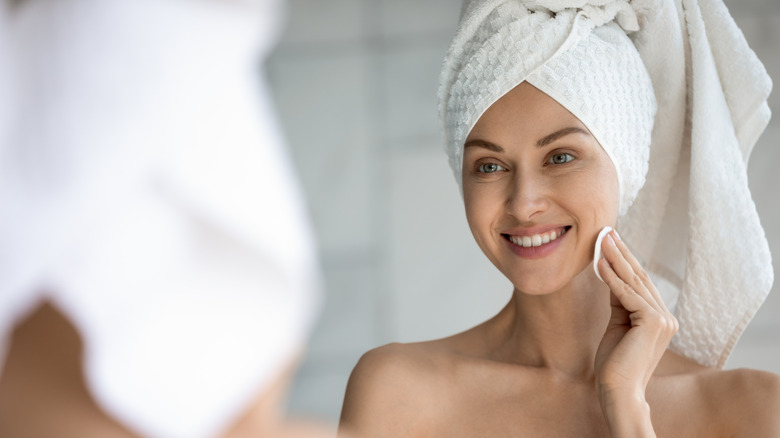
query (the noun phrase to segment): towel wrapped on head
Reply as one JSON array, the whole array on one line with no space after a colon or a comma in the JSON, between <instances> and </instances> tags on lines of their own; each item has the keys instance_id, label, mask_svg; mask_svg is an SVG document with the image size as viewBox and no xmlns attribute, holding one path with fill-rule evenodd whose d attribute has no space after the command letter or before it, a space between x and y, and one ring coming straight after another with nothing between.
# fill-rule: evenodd
<instances>
[{"instance_id":1,"label":"towel wrapped on head","mask_svg":"<svg viewBox=\"0 0 780 438\"><path fill-rule=\"evenodd\" d=\"M774 279L768 245L747 185L746 164L750 150L768 122L769 113L766 101L772 83L720 0L467 0L463 6L459 26L444 62L440 79L439 110L444 126L445 148L457 182L461 184L464 139L484 112L502 96L524 81L549 95L584 123L608 154L617 171L620 194L618 227L623 237L654 278L668 305L674 309L681 326L671 348L705 365L722 367L741 333L767 295ZM736 237L724 243L723 234Z\"/></svg>"}]
</instances>

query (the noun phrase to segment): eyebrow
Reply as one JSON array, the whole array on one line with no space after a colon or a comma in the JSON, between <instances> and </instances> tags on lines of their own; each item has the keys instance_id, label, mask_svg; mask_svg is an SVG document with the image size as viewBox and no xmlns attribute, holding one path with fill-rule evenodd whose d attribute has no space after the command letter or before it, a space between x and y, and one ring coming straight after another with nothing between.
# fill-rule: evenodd
<instances>
[{"instance_id":1,"label":"eyebrow","mask_svg":"<svg viewBox=\"0 0 780 438\"><path fill-rule=\"evenodd\" d=\"M577 133L587 135L591 135L589 132L579 127L572 126L561 129L546 136L541 139L537 142L537 147L543 147L551 143L560 138L570 134Z\"/></svg>"},{"instance_id":2,"label":"eyebrow","mask_svg":"<svg viewBox=\"0 0 780 438\"><path fill-rule=\"evenodd\" d=\"M470 147L480 147L499 153L503 153L505 149L495 144L484 140L477 139L468 141L464 145L464 149Z\"/></svg>"},{"instance_id":3,"label":"eyebrow","mask_svg":"<svg viewBox=\"0 0 780 438\"><path fill-rule=\"evenodd\" d=\"M592 135L587 131L579 127L571 126L573 127L567 127L554 132L540 139L537 143L537 147L544 147L564 136L577 133L577 134ZM502 153L505 151L502 147L488 141L479 139L475 139L466 142L464 145L464 149L470 147L481 147L498 153Z\"/></svg>"}]
</instances>

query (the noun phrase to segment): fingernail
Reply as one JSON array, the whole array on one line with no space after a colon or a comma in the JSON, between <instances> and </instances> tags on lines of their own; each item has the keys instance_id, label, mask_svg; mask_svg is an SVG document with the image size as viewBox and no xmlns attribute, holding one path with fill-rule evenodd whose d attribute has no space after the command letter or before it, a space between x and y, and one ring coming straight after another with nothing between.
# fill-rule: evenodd
<instances>
[{"instance_id":1,"label":"fingernail","mask_svg":"<svg viewBox=\"0 0 780 438\"><path fill-rule=\"evenodd\" d=\"M607 236L609 244L616 247L616 244L614 239L613 239L611 234L608 234Z\"/></svg>"},{"instance_id":2,"label":"fingernail","mask_svg":"<svg viewBox=\"0 0 780 438\"><path fill-rule=\"evenodd\" d=\"M621 240L622 242L622 240L617 231L618 230L613 230L614 235L617 240Z\"/></svg>"}]
</instances>

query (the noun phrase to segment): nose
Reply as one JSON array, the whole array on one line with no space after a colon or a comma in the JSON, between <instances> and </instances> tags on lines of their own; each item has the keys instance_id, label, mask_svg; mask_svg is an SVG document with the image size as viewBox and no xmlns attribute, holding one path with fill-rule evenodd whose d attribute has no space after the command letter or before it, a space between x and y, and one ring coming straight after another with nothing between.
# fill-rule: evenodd
<instances>
[{"instance_id":1,"label":"nose","mask_svg":"<svg viewBox=\"0 0 780 438\"><path fill-rule=\"evenodd\" d=\"M508 196L506 202L506 208L509 215L513 216L521 222L528 222L533 220L540 214L549 208L550 201L547 191L547 185L544 180L531 172L522 174L518 173L515 174L512 182L512 189L508 191Z\"/></svg>"}]
</instances>

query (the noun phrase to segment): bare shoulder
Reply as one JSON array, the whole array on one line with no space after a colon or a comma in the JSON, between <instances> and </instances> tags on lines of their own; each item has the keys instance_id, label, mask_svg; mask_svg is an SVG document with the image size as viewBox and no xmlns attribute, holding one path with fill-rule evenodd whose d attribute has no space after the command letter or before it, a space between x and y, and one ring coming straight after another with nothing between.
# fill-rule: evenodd
<instances>
[{"instance_id":1,"label":"bare shoulder","mask_svg":"<svg viewBox=\"0 0 780 438\"><path fill-rule=\"evenodd\" d=\"M346 402L358 397L363 403L373 398L381 398L377 401L386 401L399 398L406 394L407 388L413 388L426 381L427 374L431 373L435 360L431 354L418 344L408 344L392 343L369 351L361 357L351 373L347 387Z\"/></svg>"},{"instance_id":2,"label":"bare shoulder","mask_svg":"<svg viewBox=\"0 0 780 438\"><path fill-rule=\"evenodd\" d=\"M689 359L668 351L658 366L655 380L647 389L652 398L662 432L658 436L759 437L780 437L780 380L780 376L768 372L748 369L724 370L703 366Z\"/></svg>"},{"instance_id":3,"label":"bare shoulder","mask_svg":"<svg viewBox=\"0 0 780 438\"><path fill-rule=\"evenodd\" d=\"M732 436L743 437L776 437L780 435L780 376L769 372L749 369L735 369L737 370L718 371L704 374L700 377L702 390L709 399L714 403L724 430L729 430Z\"/></svg>"},{"instance_id":4,"label":"bare shoulder","mask_svg":"<svg viewBox=\"0 0 780 438\"><path fill-rule=\"evenodd\" d=\"M424 436L424 432L428 427L437 405L435 400L440 399L442 389L446 388L442 381L447 372L447 362L436 348L428 343L414 344L403 344L393 343L371 350L362 356L353 370L348 382L341 414L340 429L366 436Z\"/></svg>"}]
</instances>

